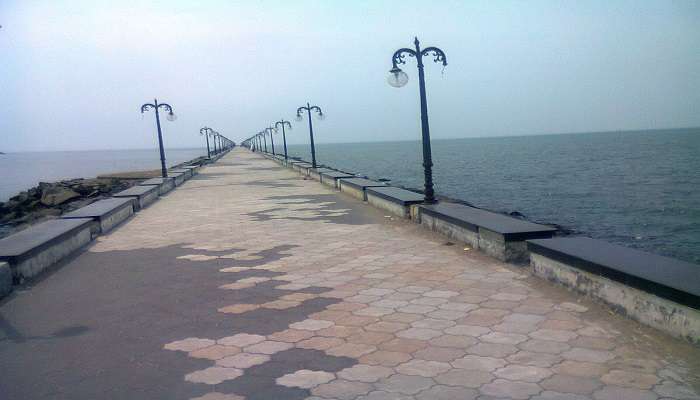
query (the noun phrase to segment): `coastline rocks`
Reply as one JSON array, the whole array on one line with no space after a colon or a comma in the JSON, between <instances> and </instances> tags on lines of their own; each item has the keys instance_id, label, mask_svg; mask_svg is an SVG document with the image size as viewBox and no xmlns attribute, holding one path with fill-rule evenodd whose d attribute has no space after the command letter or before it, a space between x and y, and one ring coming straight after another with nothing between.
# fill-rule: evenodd
<instances>
[{"instance_id":1,"label":"coastline rocks","mask_svg":"<svg viewBox=\"0 0 700 400\"><path fill-rule=\"evenodd\" d=\"M87 205L100 199L108 197L112 194L127 189L141 181L131 179L127 180L108 178L96 178L92 179L74 179L51 183L42 182L37 186L26 191L21 192L4 203L0 203L0 238L6 236L31 224L55 217Z\"/></svg>"},{"instance_id":2,"label":"coastline rocks","mask_svg":"<svg viewBox=\"0 0 700 400\"><path fill-rule=\"evenodd\" d=\"M69 200L80 196L80 194L68 188L60 186L56 186L50 187L43 189L40 202L44 205L47 206L55 206L64 203Z\"/></svg>"}]
</instances>

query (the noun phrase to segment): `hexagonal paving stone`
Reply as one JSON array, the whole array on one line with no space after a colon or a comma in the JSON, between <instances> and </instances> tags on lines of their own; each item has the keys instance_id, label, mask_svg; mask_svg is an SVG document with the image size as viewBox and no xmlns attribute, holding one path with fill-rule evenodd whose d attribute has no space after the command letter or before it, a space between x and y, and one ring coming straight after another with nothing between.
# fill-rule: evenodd
<instances>
[{"instance_id":1,"label":"hexagonal paving stone","mask_svg":"<svg viewBox=\"0 0 700 400\"><path fill-rule=\"evenodd\" d=\"M385 378L393 374L395 372L390 368L380 366L376 366L360 364L355 365L355 366L341 370L337 373L340 378L350 381L358 381L368 383L376 382L380 379Z\"/></svg>"},{"instance_id":2,"label":"hexagonal paving stone","mask_svg":"<svg viewBox=\"0 0 700 400\"><path fill-rule=\"evenodd\" d=\"M222 307L218 309L219 312L231 314L239 314L258 309L261 305L251 304L235 304L228 306Z\"/></svg>"},{"instance_id":3,"label":"hexagonal paving stone","mask_svg":"<svg viewBox=\"0 0 700 400\"><path fill-rule=\"evenodd\" d=\"M561 356L553 354L541 353L536 353L524 351L520 351L507 357L506 360L513 363L533 366L545 368L549 368L563 360Z\"/></svg>"},{"instance_id":4,"label":"hexagonal paving stone","mask_svg":"<svg viewBox=\"0 0 700 400\"><path fill-rule=\"evenodd\" d=\"M642 389L648 389L657 384L659 380L657 376L649 374L643 374L634 372L619 370L611 370L600 378L602 382L610 385Z\"/></svg>"},{"instance_id":5,"label":"hexagonal paving stone","mask_svg":"<svg viewBox=\"0 0 700 400\"><path fill-rule=\"evenodd\" d=\"M444 335L429 340L430 344L435 346L456 348L463 349L473 345L478 341L475 338L467 336Z\"/></svg>"},{"instance_id":6,"label":"hexagonal paving stone","mask_svg":"<svg viewBox=\"0 0 700 400\"><path fill-rule=\"evenodd\" d=\"M472 325L457 325L445 329L444 332L448 334L455 335L464 335L476 337L489 333L492 330L486 327Z\"/></svg>"},{"instance_id":7,"label":"hexagonal paving stone","mask_svg":"<svg viewBox=\"0 0 700 400\"><path fill-rule=\"evenodd\" d=\"M189 399L192 400L246 400L242 397L234 394L226 394L218 392L211 392L204 395L194 398Z\"/></svg>"},{"instance_id":8,"label":"hexagonal paving stone","mask_svg":"<svg viewBox=\"0 0 700 400\"><path fill-rule=\"evenodd\" d=\"M327 354L335 356L343 356L347 357L358 358L364 355L372 352L377 350L377 347L371 345L356 343L345 343L339 346L333 347L325 351Z\"/></svg>"},{"instance_id":9,"label":"hexagonal paving stone","mask_svg":"<svg viewBox=\"0 0 700 400\"><path fill-rule=\"evenodd\" d=\"M547 341L566 342L578 336L575 332L569 331L560 330L544 329L540 329L530 333L529 336L536 339Z\"/></svg>"},{"instance_id":10,"label":"hexagonal paving stone","mask_svg":"<svg viewBox=\"0 0 700 400\"><path fill-rule=\"evenodd\" d=\"M492 343L513 344L513 345L518 344L527 340L527 336L519 334L512 333L494 332L489 333L479 337L479 340L486 342Z\"/></svg>"},{"instance_id":11,"label":"hexagonal paving stone","mask_svg":"<svg viewBox=\"0 0 700 400\"><path fill-rule=\"evenodd\" d=\"M551 376L552 372L548 369L533 366L515 365L509 365L505 367L497 370L494 373L497 377L507 379L513 381L519 381L536 383Z\"/></svg>"},{"instance_id":12,"label":"hexagonal paving stone","mask_svg":"<svg viewBox=\"0 0 700 400\"><path fill-rule=\"evenodd\" d=\"M227 346L234 346L242 348L254 344L259 343L267 339L264 336L252 334L240 333L235 335L219 339L216 343Z\"/></svg>"},{"instance_id":13,"label":"hexagonal paving stone","mask_svg":"<svg viewBox=\"0 0 700 400\"><path fill-rule=\"evenodd\" d=\"M313 395L325 398L341 400L353 400L362 395L369 393L372 389L371 385L362 382L354 381L354 382L338 379L331 382L317 386L310 391Z\"/></svg>"},{"instance_id":14,"label":"hexagonal paving stone","mask_svg":"<svg viewBox=\"0 0 700 400\"><path fill-rule=\"evenodd\" d=\"M365 330L370 331L384 332L389 333L393 333L398 331L407 329L409 326L408 324L397 322L384 321L380 321L375 323L365 326Z\"/></svg>"},{"instance_id":15,"label":"hexagonal paving stone","mask_svg":"<svg viewBox=\"0 0 700 400\"><path fill-rule=\"evenodd\" d=\"M491 373L483 371L462 369L453 369L435 377L434 380L439 383L452 386L462 386L472 388L477 388L486 383L490 382L495 378Z\"/></svg>"},{"instance_id":16,"label":"hexagonal paving stone","mask_svg":"<svg viewBox=\"0 0 700 400\"><path fill-rule=\"evenodd\" d=\"M191 357L196 358L208 359L211 360L217 360L228 356L237 354L241 352L240 348L233 346L214 345L205 348L193 351L187 354Z\"/></svg>"},{"instance_id":17,"label":"hexagonal paving stone","mask_svg":"<svg viewBox=\"0 0 700 400\"><path fill-rule=\"evenodd\" d=\"M442 332L438 330L425 328L417 328L413 327L396 333L397 337L409 339L428 340L442 335Z\"/></svg>"},{"instance_id":18,"label":"hexagonal paving stone","mask_svg":"<svg viewBox=\"0 0 700 400\"><path fill-rule=\"evenodd\" d=\"M293 329L306 330L313 331L317 331L334 325L335 322L323 320L308 319L301 321L292 324L288 326Z\"/></svg>"},{"instance_id":19,"label":"hexagonal paving stone","mask_svg":"<svg viewBox=\"0 0 700 400\"><path fill-rule=\"evenodd\" d=\"M282 331L278 332L268 335L268 339L272 340L285 342L292 343L296 343L303 340L307 339L313 336L314 334L313 332L304 330L289 329Z\"/></svg>"},{"instance_id":20,"label":"hexagonal paving stone","mask_svg":"<svg viewBox=\"0 0 700 400\"><path fill-rule=\"evenodd\" d=\"M479 343L473 346L472 346L467 349L467 353L480 356L502 358L506 357L511 354L515 353L519 350L515 346L507 344L489 343Z\"/></svg>"},{"instance_id":21,"label":"hexagonal paving stone","mask_svg":"<svg viewBox=\"0 0 700 400\"><path fill-rule=\"evenodd\" d=\"M271 341L267 340L244 348L244 351L251 353L258 353L271 355L281 351L289 349L295 346L290 343L285 342Z\"/></svg>"},{"instance_id":22,"label":"hexagonal paving stone","mask_svg":"<svg viewBox=\"0 0 700 400\"><path fill-rule=\"evenodd\" d=\"M256 365L262 364L270 360L270 356L262 354L241 353L223 358L216 361L216 364L223 367L245 369L250 367Z\"/></svg>"},{"instance_id":23,"label":"hexagonal paving stone","mask_svg":"<svg viewBox=\"0 0 700 400\"><path fill-rule=\"evenodd\" d=\"M383 391L373 391L365 396L361 396L356 400L415 400L414 397L402 394Z\"/></svg>"},{"instance_id":24,"label":"hexagonal paving stone","mask_svg":"<svg viewBox=\"0 0 700 400\"><path fill-rule=\"evenodd\" d=\"M453 400L457 399L462 400L470 400L475 399L478 394L476 390L459 387L436 385L422 392L415 396L415 400Z\"/></svg>"},{"instance_id":25,"label":"hexagonal paving stone","mask_svg":"<svg viewBox=\"0 0 700 400\"><path fill-rule=\"evenodd\" d=\"M335 378L334 374L324 371L299 370L293 373L285 375L276 379L278 385L290 387L298 387L308 389L329 382Z\"/></svg>"},{"instance_id":26,"label":"hexagonal paving stone","mask_svg":"<svg viewBox=\"0 0 700 400\"><path fill-rule=\"evenodd\" d=\"M588 396L580 395L569 393L564 393L549 391L544 391L538 395L531 397L531 400L589 400L592 399ZM623 400L622 398L618 400Z\"/></svg>"},{"instance_id":27,"label":"hexagonal paving stone","mask_svg":"<svg viewBox=\"0 0 700 400\"><path fill-rule=\"evenodd\" d=\"M210 367L203 370L190 373L185 376L185 380L194 383L202 383L211 385L215 385L223 382L227 380L232 380L237 378L244 374L242 370L235 368L214 367Z\"/></svg>"},{"instance_id":28,"label":"hexagonal paving stone","mask_svg":"<svg viewBox=\"0 0 700 400\"><path fill-rule=\"evenodd\" d=\"M400 374L395 374L390 377L379 381L375 385L379 390L392 393L400 393L410 395L418 393L434 385L435 383L432 379L419 376L411 376Z\"/></svg>"},{"instance_id":29,"label":"hexagonal paving stone","mask_svg":"<svg viewBox=\"0 0 700 400\"><path fill-rule=\"evenodd\" d=\"M425 341L413 339L396 338L378 345L378 348L388 351L392 351L406 353L412 353L428 346L428 343Z\"/></svg>"},{"instance_id":30,"label":"hexagonal paving stone","mask_svg":"<svg viewBox=\"0 0 700 400\"><path fill-rule=\"evenodd\" d=\"M497 379L492 382L484 385L478 390L483 394L499 398L506 398L519 400L523 400L527 399L531 396L539 393L543 390L538 385L534 383L518 382L514 382L503 379Z\"/></svg>"},{"instance_id":31,"label":"hexagonal paving stone","mask_svg":"<svg viewBox=\"0 0 700 400\"><path fill-rule=\"evenodd\" d=\"M573 348L561 354L564 358L568 360L585 362L598 363L604 363L609 361L616 357L614 354L608 351L596 350L580 348Z\"/></svg>"},{"instance_id":32,"label":"hexagonal paving stone","mask_svg":"<svg viewBox=\"0 0 700 400\"><path fill-rule=\"evenodd\" d=\"M210 339L194 338L187 338L182 340L172 342L165 345L164 344L164 348L168 350L188 352L188 353L197 350L203 349L212 346L217 343L215 341Z\"/></svg>"},{"instance_id":33,"label":"hexagonal paving stone","mask_svg":"<svg viewBox=\"0 0 700 400\"><path fill-rule=\"evenodd\" d=\"M326 350L330 348L339 346L345 343L342 339L330 337L317 336L306 340L301 341L296 344L296 347L300 348L309 349L322 350Z\"/></svg>"},{"instance_id":34,"label":"hexagonal paving stone","mask_svg":"<svg viewBox=\"0 0 700 400\"><path fill-rule=\"evenodd\" d=\"M586 377L599 377L605 374L610 369L605 364L591 363L572 361L567 360L555 366L553 369L556 373L567 375Z\"/></svg>"},{"instance_id":35,"label":"hexagonal paving stone","mask_svg":"<svg viewBox=\"0 0 700 400\"><path fill-rule=\"evenodd\" d=\"M458 368L470 370L476 370L488 372L491 372L506 365L506 361L499 358L487 357L471 355L468 355L460 359L456 360L450 363L454 368Z\"/></svg>"},{"instance_id":36,"label":"hexagonal paving stone","mask_svg":"<svg viewBox=\"0 0 700 400\"><path fill-rule=\"evenodd\" d=\"M416 375L426 377L433 377L447 371L451 368L450 364L441 362L422 360L415 359L399 365L394 369L398 372L405 375Z\"/></svg>"},{"instance_id":37,"label":"hexagonal paving stone","mask_svg":"<svg viewBox=\"0 0 700 400\"><path fill-rule=\"evenodd\" d=\"M657 395L649 391L630 388L626 388L614 386L606 386L593 393L593 398L597 400L657 400Z\"/></svg>"},{"instance_id":38,"label":"hexagonal paving stone","mask_svg":"<svg viewBox=\"0 0 700 400\"><path fill-rule=\"evenodd\" d=\"M394 366L407 361L411 359L411 355L404 353L379 350L360 357L359 361L364 364L373 365Z\"/></svg>"},{"instance_id":39,"label":"hexagonal paving stone","mask_svg":"<svg viewBox=\"0 0 700 400\"><path fill-rule=\"evenodd\" d=\"M556 374L540 382L540 386L544 389L557 392L580 394L591 394L602 385L598 379L592 378L577 377L573 376Z\"/></svg>"}]
</instances>

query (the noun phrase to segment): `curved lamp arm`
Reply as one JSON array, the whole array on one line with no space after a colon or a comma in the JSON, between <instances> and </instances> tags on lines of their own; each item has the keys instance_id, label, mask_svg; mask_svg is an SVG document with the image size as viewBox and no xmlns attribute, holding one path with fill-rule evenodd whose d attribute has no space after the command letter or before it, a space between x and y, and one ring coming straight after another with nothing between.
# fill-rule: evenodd
<instances>
[{"instance_id":1,"label":"curved lamp arm","mask_svg":"<svg viewBox=\"0 0 700 400\"><path fill-rule=\"evenodd\" d=\"M410 56L411 57L416 57L416 53L414 50L406 48L401 48L396 51L392 56L392 63L394 68L397 68L399 64L406 64L406 60L405 59L406 55Z\"/></svg>"},{"instance_id":2,"label":"curved lamp arm","mask_svg":"<svg viewBox=\"0 0 700 400\"><path fill-rule=\"evenodd\" d=\"M430 47L423 49L421 52L421 56L427 56L431 54L431 52L433 57L434 55L434 62L443 64L443 66L446 66L447 64L446 56L444 52L440 49L436 47Z\"/></svg>"}]
</instances>

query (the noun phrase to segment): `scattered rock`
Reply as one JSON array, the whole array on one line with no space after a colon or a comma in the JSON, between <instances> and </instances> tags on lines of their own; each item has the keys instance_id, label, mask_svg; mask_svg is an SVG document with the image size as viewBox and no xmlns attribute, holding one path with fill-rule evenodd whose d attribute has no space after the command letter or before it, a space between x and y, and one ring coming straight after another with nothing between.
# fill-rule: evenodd
<instances>
[{"instance_id":1,"label":"scattered rock","mask_svg":"<svg viewBox=\"0 0 700 400\"><path fill-rule=\"evenodd\" d=\"M42 204L48 206L54 206L62 204L69 200L80 196L80 194L68 188L61 186L56 186L50 187L42 190L41 201Z\"/></svg>"}]
</instances>

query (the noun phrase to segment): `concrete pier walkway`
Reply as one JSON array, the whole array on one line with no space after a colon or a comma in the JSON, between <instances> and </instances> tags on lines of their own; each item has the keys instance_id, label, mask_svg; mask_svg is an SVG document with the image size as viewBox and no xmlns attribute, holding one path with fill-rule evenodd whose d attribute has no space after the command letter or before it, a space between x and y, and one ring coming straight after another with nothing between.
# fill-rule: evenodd
<instances>
[{"instance_id":1,"label":"concrete pier walkway","mask_svg":"<svg viewBox=\"0 0 700 400\"><path fill-rule=\"evenodd\" d=\"M226 400L253 399L418 399L529 399L545 400L699 399L700 349L613 314L603 307L529 275L527 270L505 264L453 243L414 224L394 218L243 149L236 149L183 185L74 257L0 303L0 399L189 399Z\"/></svg>"}]
</instances>

